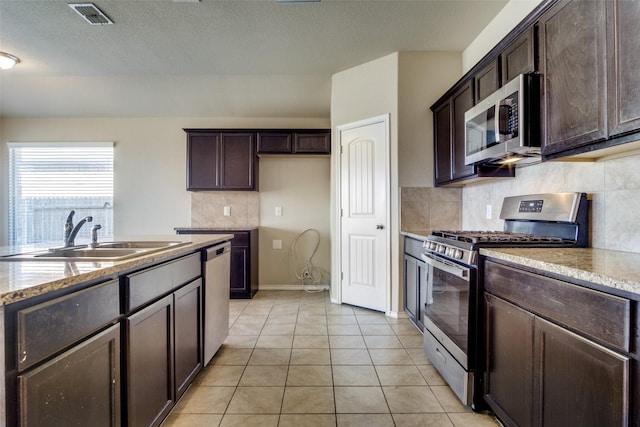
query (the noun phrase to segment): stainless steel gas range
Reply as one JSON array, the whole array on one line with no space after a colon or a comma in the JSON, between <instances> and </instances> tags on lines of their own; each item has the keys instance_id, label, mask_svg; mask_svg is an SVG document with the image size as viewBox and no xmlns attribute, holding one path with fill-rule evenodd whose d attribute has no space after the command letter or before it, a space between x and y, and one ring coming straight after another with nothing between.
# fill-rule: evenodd
<instances>
[{"instance_id":1,"label":"stainless steel gas range","mask_svg":"<svg viewBox=\"0 0 640 427\"><path fill-rule=\"evenodd\" d=\"M586 247L588 243L588 203L585 193L548 193L504 198L500 218L504 220L503 231L433 231L424 244L423 260L428 264L427 291L424 314L424 349L427 357L463 403L478 411L487 408L483 399L484 331L483 287L481 276L478 272L478 249L486 247Z\"/></svg>"}]
</instances>

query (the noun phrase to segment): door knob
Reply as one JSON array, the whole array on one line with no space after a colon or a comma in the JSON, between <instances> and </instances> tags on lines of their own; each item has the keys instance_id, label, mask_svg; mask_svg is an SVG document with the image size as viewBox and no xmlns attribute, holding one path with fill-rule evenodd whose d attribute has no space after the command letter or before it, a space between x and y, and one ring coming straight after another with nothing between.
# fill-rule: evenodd
<instances>
[{"instance_id":1,"label":"door knob","mask_svg":"<svg viewBox=\"0 0 640 427\"><path fill-rule=\"evenodd\" d=\"M377 226L376 224L376 229L380 230L384 229L384 225L382 224L378 224Z\"/></svg>"}]
</instances>

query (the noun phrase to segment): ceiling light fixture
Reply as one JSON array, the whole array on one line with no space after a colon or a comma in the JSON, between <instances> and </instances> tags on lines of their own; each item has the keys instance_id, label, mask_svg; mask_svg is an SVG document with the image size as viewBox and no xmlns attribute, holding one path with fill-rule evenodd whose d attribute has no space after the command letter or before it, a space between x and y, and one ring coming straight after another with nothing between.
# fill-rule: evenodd
<instances>
[{"instance_id":1,"label":"ceiling light fixture","mask_svg":"<svg viewBox=\"0 0 640 427\"><path fill-rule=\"evenodd\" d=\"M4 52L0 52L0 69L10 69L16 64L20 62L19 58L13 55Z\"/></svg>"}]
</instances>

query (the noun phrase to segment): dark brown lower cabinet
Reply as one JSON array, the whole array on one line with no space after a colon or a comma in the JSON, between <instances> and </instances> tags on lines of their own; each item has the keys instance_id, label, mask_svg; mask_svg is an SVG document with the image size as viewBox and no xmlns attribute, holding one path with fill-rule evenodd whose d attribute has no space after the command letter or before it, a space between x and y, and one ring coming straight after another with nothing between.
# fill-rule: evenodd
<instances>
[{"instance_id":1,"label":"dark brown lower cabinet","mask_svg":"<svg viewBox=\"0 0 640 427\"><path fill-rule=\"evenodd\" d=\"M487 330L487 368L485 387L485 398L499 418L508 425L526 427L533 426L533 346L534 316L527 312L499 298L486 294L485 299Z\"/></svg>"},{"instance_id":2,"label":"dark brown lower cabinet","mask_svg":"<svg viewBox=\"0 0 640 427\"><path fill-rule=\"evenodd\" d=\"M173 346L173 295L169 295L126 318L127 354L127 425L131 427L146 426L158 426L170 411L175 399L174 389Z\"/></svg>"},{"instance_id":3,"label":"dark brown lower cabinet","mask_svg":"<svg viewBox=\"0 0 640 427\"><path fill-rule=\"evenodd\" d=\"M30 371L18 376L20 427L33 426L61 427L86 425L112 427L121 426L120 381L120 325L114 325L55 358Z\"/></svg>"},{"instance_id":4,"label":"dark brown lower cabinet","mask_svg":"<svg viewBox=\"0 0 640 427\"><path fill-rule=\"evenodd\" d=\"M174 293L175 343L175 372L176 400L180 398L203 367L203 349L202 308L203 288L201 279L197 279Z\"/></svg>"},{"instance_id":5,"label":"dark brown lower cabinet","mask_svg":"<svg viewBox=\"0 0 640 427\"><path fill-rule=\"evenodd\" d=\"M635 362L628 350L634 348L632 330L633 303L627 299L575 285L570 283L487 261L485 267L486 350L485 399L491 408L506 426L539 426L552 427L577 426L586 427L638 425L637 421L631 422L630 418L635 412L631 399L637 374L632 367Z\"/></svg>"},{"instance_id":6,"label":"dark brown lower cabinet","mask_svg":"<svg viewBox=\"0 0 640 427\"><path fill-rule=\"evenodd\" d=\"M614 352L580 336L542 319L536 317L535 322L535 363L540 372L535 377L536 383L534 387L542 397L538 410L538 425L553 427L574 426L627 426L629 406L629 358L621 354Z\"/></svg>"},{"instance_id":7,"label":"dark brown lower cabinet","mask_svg":"<svg viewBox=\"0 0 640 427\"><path fill-rule=\"evenodd\" d=\"M196 228L176 228L177 234L233 234L233 239L231 240L230 261L230 298L235 299L246 299L251 298L259 291L258 272L259 264L258 259L259 245L259 232L258 228L248 229L218 229Z\"/></svg>"},{"instance_id":8,"label":"dark brown lower cabinet","mask_svg":"<svg viewBox=\"0 0 640 427\"><path fill-rule=\"evenodd\" d=\"M175 403L184 393L203 366L202 301L202 279L199 278L127 318L127 412L128 426L156 426L160 425Z\"/></svg>"}]
</instances>

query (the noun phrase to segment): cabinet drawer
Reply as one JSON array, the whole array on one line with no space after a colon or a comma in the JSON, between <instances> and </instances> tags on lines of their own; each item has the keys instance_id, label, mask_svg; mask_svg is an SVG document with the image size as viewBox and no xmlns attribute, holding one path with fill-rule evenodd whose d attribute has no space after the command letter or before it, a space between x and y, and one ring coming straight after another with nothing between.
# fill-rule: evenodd
<instances>
[{"instance_id":1,"label":"cabinet drawer","mask_svg":"<svg viewBox=\"0 0 640 427\"><path fill-rule=\"evenodd\" d=\"M547 277L519 270L488 261L485 265L485 290L514 303L530 311L627 352L630 348L631 332L631 302L626 299Z\"/></svg>"},{"instance_id":2,"label":"cabinet drawer","mask_svg":"<svg viewBox=\"0 0 640 427\"><path fill-rule=\"evenodd\" d=\"M125 276L125 311L128 312L137 308L148 302L169 292L179 286L189 282L201 275L201 254L197 252L174 261L155 267Z\"/></svg>"},{"instance_id":3,"label":"cabinet drawer","mask_svg":"<svg viewBox=\"0 0 640 427\"><path fill-rule=\"evenodd\" d=\"M118 318L120 313L119 294L119 283L116 279L109 282L42 303L17 312L18 359L18 370L22 371L75 342L96 331Z\"/></svg>"},{"instance_id":4,"label":"cabinet drawer","mask_svg":"<svg viewBox=\"0 0 640 427\"><path fill-rule=\"evenodd\" d=\"M423 348L427 357L452 390L461 401L466 405L470 404L472 400L472 387L473 379L436 338L426 329L423 336Z\"/></svg>"},{"instance_id":5,"label":"cabinet drawer","mask_svg":"<svg viewBox=\"0 0 640 427\"><path fill-rule=\"evenodd\" d=\"M421 259L421 255L423 252L423 241L419 240L410 237L404 236L404 252L409 255L413 256L414 258Z\"/></svg>"}]
</instances>

